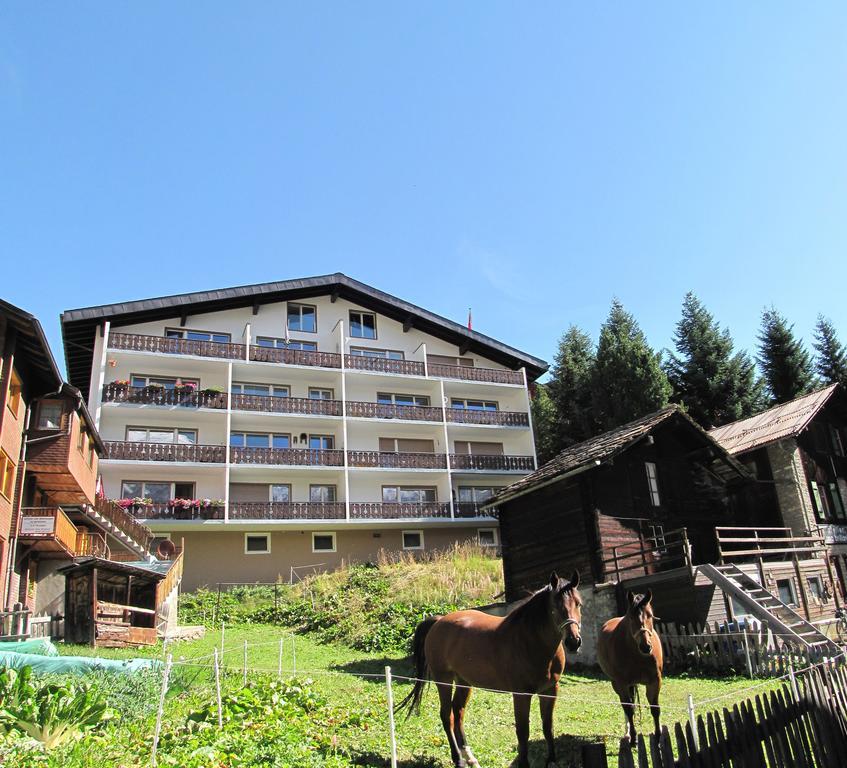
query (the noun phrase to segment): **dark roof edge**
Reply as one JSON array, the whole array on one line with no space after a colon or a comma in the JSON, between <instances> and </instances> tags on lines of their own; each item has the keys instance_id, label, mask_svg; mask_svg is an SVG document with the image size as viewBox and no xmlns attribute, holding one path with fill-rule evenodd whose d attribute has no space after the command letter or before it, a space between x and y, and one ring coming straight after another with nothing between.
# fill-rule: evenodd
<instances>
[{"instance_id":1,"label":"dark roof edge","mask_svg":"<svg viewBox=\"0 0 847 768\"><path fill-rule=\"evenodd\" d=\"M21 325L29 325L32 330L32 334L41 347L45 358L55 378L56 389L58 390L64 382L64 378L60 372L46 336L39 320L33 315L18 307L0 299L0 311L12 316L16 318Z\"/></svg>"}]
</instances>

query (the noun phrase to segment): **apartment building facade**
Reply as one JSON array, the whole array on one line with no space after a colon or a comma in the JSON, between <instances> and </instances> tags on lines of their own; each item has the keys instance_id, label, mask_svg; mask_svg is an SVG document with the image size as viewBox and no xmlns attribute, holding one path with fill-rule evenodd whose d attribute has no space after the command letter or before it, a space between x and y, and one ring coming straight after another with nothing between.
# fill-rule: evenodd
<instances>
[{"instance_id":1,"label":"apartment building facade","mask_svg":"<svg viewBox=\"0 0 847 768\"><path fill-rule=\"evenodd\" d=\"M427 552L470 538L495 547L498 543L497 520L481 507L494 491L536 468L528 385L546 370L547 363L341 274L67 311L62 320L71 381L84 390L107 449L100 468L106 493L149 526L158 537L185 540L185 589L214 583L289 580L312 569L332 569L344 561L372 561L381 550Z\"/></svg>"}]
</instances>

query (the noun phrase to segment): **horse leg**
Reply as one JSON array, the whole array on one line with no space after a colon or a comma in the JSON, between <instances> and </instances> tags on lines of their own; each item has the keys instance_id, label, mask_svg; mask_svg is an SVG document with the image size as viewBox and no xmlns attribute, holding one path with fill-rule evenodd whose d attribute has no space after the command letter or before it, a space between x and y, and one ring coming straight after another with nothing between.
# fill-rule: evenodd
<instances>
[{"instance_id":1,"label":"horse leg","mask_svg":"<svg viewBox=\"0 0 847 768\"><path fill-rule=\"evenodd\" d=\"M634 746L637 739L634 723L634 706L635 690L634 686L627 686L620 684L613 684L613 688L618 695L624 712L627 725L627 735L630 741L630 744Z\"/></svg>"},{"instance_id":2,"label":"horse leg","mask_svg":"<svg viewBox=\"0 0 847 768\"><path fill-rule=\"evenodd\" d=\"M655 733L658 735L660 732L660 717L659 694L661 686L661 678L658 678L646 686L646 695L651 708L651 712L653 716Z\"/></svg>"},{"instance_id":3,"label":"horse leg","mask_svg":"<svg viewBox=\"0 0 847 768\"><path fill-rule=\"evenodd\" d=\"M472 752L467 742L464 730L464 717L467 704L471 694L472 690L463 679L457 681L456 691L453 697L452 703L453 719L453 728L459 750L463 753L466 761L469 766L479 766L478 762Z\"/></svg>"},{"instance_id":4,"label":"horse leg","mask_svg":"<svg viewBox=\"0 0 847 768\"><path fill-rule=\"evenodd\" d=\"M515 720L515 727L518 743L518 759L517 768L530 768L528 758L529 724L529 718L531 703L531 694L513 694L513 700Z\"/></svg>"},{"instance_id":5,"label":"horse leg","mask_svg":"<svg viewBox=\"0 0 847 768\"><path fill-rule=\"evenodd\" d=\"M547 745L548 750L547 763L548 768L555 767L556 763L554 738L553 731L553 718L558 688L558 682L552 688L539 695L539 703L543 732Z\"/></svg>"},{"instance_id":6,"label":"horse leg","mask_svg":"<svg viewBox=\"0 0 847 768\"><path fill-rule=\"evenodd\" d=\"M445 676L436 677L434 674L433 678L437 685L440 702L440 715L442 724L448 739L453 763L456 768L466 768L466 764L459 750L454 730L454 722L452 705L451 701L453 693L453 677Z\"/></svg>"}]
</instances>

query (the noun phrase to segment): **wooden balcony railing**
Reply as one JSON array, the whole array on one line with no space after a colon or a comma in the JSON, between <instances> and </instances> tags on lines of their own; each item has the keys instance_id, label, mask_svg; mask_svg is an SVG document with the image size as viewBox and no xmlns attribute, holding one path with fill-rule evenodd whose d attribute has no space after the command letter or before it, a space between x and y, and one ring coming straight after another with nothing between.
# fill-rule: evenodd
<instances>
[{"instance_id":1,"label":"wooden balcony railing","mask_svg":"<svg viewBox=\"0 0 847 768\"><path fill-rule=\"evenodd\" d=\"M790 528L715 527L720 561L725 563L756 562L775 560L804 559L812 559L825 556L827 552L824 538L818 535L794 536Z\"/></svg>"},{"instance_id":2,"label":"wooden balcony railing","mask_svg":"<svg viewBox=\"0 0 847 768\"><path fill-rule=\"evenodd\" d=\"M229 520L343 520L346 516L344 502L230 502Z\"/></svg>"},{"instance_id":3,"label":"wooden balcony railing","mask_svg":"<svg viewBox=\"0 0 847 768\"><path fill-rule=\"evenodd\" d=\"M148 527L141 523L129 512L108 499L97 497L91 509L110 522L143 548L145 552L149 550L149 545L153 538L153 533Z\"/></svg>"},{"instance_id":4,"label":"wooden balcony railing","mask_svg":"<svg viewBox=\"0 0 847 768\"><path fill-rule=\"evenodd\" d=\"M447 421L453 423L492 425L515 427L529 427L528 413L522 412L496 411L472 410L460 408L446 408Z\"/></svg>"},{"instance_id":5,"label":"wooden balcony railing","mask_svg":"<svg viewBox=\"0 0 847 768\"><path fill-rule=\"evenodd\" d=\"M225 463L226 459L226 447L222 445L211 445L135 442L122 441L106 441L107 452L103 458L113 460L168 462Z\"/></svg>"},{"instance_id":6,"label":"wooden balcony railing","mask_svg":"<svg viewBox=\"0 0 847 768\"><path fill-rule=\"evenodd\" d=\"M370 467L406 469L447 469L446 457L444 454L428 453L394 452L388 452L361 450L352 450L347 453L350 467Z\"/></svg>"},{"instance_id":7,"label":"wooden balcony railing","mask_svg":"<svg viewBox=\"0 0 847 768\"><path fill-rule=\"evenodd\" d=\"M346 354L345 359L346 368L402 375L425 376L425 365L421 362L410 360L401 360Z\"/></svg>"},{"instance_id":8,"label":"wooden balcony railing","mask_svg":"<svg viewBox=\"0 0 847 768\"><path fill-rule=\"evenodd\" d=\"M480 471L531 471L535 469L533 456L484 455L450 454L450 465L452 469Z\"/></svg>"},{"instance_id":9,"label":"wooden balcony railing","mask_svg":"<svg viewBox=\"0 0 847 768\"><path fill-rule=\"evenodd\" d=\"M398 405L369 402L347 401L347 417L372 418L439 422L443 422L443 413L441 408L429 406Z\"/></svg>"},{"instance_id":10,"label":"wooden balcony railing","mask_svg":"<svg viewBox=\"0 0 847 768\"><path fill-rule=\"evenodd\" d=\"M692 566L692 551L685 528L665 531L661 525L652 526L652 534L647 533L647 528L631 539L600 549L599 556L605 578L613 578L616 582L678 568Z\"/></svg>"},{"instance_id":11,"label":"wooden balcony railing","mask_svg":"<svg viewBox=\"0 0 847 768\"><path fill-rule=\"evenodd\" d=\"M128 513L139 519L174 520L223 520L225 516L224 506L195 507L185 508L181 506L174 506L167 504L154 504L152 505L141 505L137 507L131 507L127 509Z\"/></svg>"},{"instance_id":12,"label":"wooden balcony railing","mask_svg":"<svg viewBox=\"0 0 847 768\"><path fill-rule=\"evenodd\" d=\"M231 394L231 405L233 410L257 412L282 413L296 415L342 416L341 400L325 400L308 398L280 397L260 395L240 394Z\"/></svg>"},{"instance_id":13,"label":"wooden balcony railing","mask_svg":"<svg viewBox=\"0 0 847 768\"><path fill-rule=\"evenodd\" d=\"M450 518L450 504L441 502L405 503L372 502L353 502L350 506L351 519L411 519L434 518Z\"/></svg>"},{"instance_id":14,"label":"wooden balcony railing","mask_svg":"<svg viewBox=\"0 0 847 768\"><path fill-rule=\"evenodd\" d=\"M109 335L109 348L113 349L146 352L157 354L173 354L198 356L233 360L245 358L245 352L244 345L238 344L173 338L136 334L131 334L114 332Z\"/></svg>"},{"instance_id":15,"label":"wooden balcony railing","mask_svg":"<svg viewBox=\"0 0 847 768\"><path fill-rule=\"evenodd\" d=\"M253 465L321 466L336 467L344 467L344 455L342 450L321 450L311 449L277 448L233 447L230 451L230 460L232 464Z\"/></svg>"},{"instance_id":16,"label":"wooden balcony railing","mask_svg":"<svg viewBox=\"0 0 847 768\"><path fill-rule=\"evenodd\" d=\"M250 350L250 360L254 361L290 365L331 368L341 368L341 354L335 353L267 347L251 345Z\"/></svg>"},{"instance_id":17,"label":"wooden balcony railing","mask_svg":"<svg viewBox=\"0 0 847 768\"><path fill-rule=\"evenodd\" d=\"M494 508L486 510L482 509L483 504L475 502L456 502L454 505L454 514L456 518L468 519L479 518L497 518L496 511Z\"/></svg>"},{"instance_id":18,"label":"wooden balcony railing","mask_svg":"<svg viewBox=\"0 0 847 768\"><path fill-rule=\"evenodd\" d=\"M110 559L110 551L103 534L99 533L79 532L76 537L76 550L75 555L78 557L91 556L106 559Z\"/></svg>"},{"instance_id":19,"label":"wooden balcony railing","mask_svg":"<svg viewBox=\"0 0 847 768\"><path fill-rule=\"evenodd\" d=\"M52 507L22 507L21 512L18 537L25 540L40 540L55 541L72 556L76 555L77 537L78 529L59 506ZM36 523L34 519L39 519Z\"/></svg>"},{"instance_id":20,"label":"wooden balcony railing","mask_svg":"<svg viewBox=\"0 0 847 768\"><path fill-rule=\"evenodd\" d=\"M170 407L177 406L199 408L227 409L227 394L220 392L207 390L167 389L153 386L141 387L132 387L125 385L110 383L105 386L103 392L103 402L107 402L166 406Z\"/></svg>"},{"instance_id":21,"label":"wooden balcony railing","mask_svg":"<svg viewBox=\"0 0 847 768\"><path fill-rule=\"evenodd\" d=\"M428 363L428 372L430 377L466 380L493 383L522 385L524 381L522 372L503 369L494 369L465 366L454 366Z\"/></svg>"}]
</instances>

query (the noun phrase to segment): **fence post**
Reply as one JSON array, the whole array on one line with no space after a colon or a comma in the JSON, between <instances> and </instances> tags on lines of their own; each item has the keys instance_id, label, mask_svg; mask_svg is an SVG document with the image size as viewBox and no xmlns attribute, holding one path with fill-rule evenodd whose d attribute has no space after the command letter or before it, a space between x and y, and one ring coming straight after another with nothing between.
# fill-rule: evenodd
<instances>
[{"instance_id":1,"label":"fence post","mask_svg":"<svg viewBox=\"0 0 847 768\"><path fill-rule=\"evenodd\" d=\"M294 637L293 633L291 637L292 641L292 653L293 661L292 659L293 671L293 675L296 676L297 674L296 649L295 635Z\"/></svg>"},{"instance_id":2,"label":"fence post","mask_svg":"<svg viewBox=\"0 0 847 768\"><path fill-rule=\"evenodd\" d=\"M385 670L385 675L387 691L390 737L391 759L391 768L397 768L397 752L395 728L394 713L391 667L386 665Z\"/></svg>"},{"instance_id":3,"label":"fence post","mask_svg":"<svg viewBox=\"0 0 847 768\"><path fill-rule=\"evenodd\" d=\"M214 669L216 692L217 713L219 730L222 729L222 702L221 697L220 674L218 651L216 647L214 650Z\"/></svg>"},{"instance_id":4,"label":"fence post","mask_svg":"<svg viewBox=\"0 0 847 768\"><path fill-rule=\"evenodd\" d=\"M281 637L279 640L278 663L277 676L280 677L282 676L283 646L284 642L284 638Z\"/></svg>"},{"instance_id":5,"label":"fence post","mask_svg":"<svg viewBox=\"0 0 847 768\"><path fill-rule=\"evenodd\" d=\"M693 695L689 693L687 700L687 706L689 721L691 728L695 746L695 748L699 749L699 739L695 714L695 707Z\"/></svg>"},{"instance_id":6,"label":"fence post","mask_svg":"<svg viewBox=\"0 0 847 768\"><path fill-rule=\"evenodd\" d=\"M222 621L221 626L221 637L220 660L221 668L225 667L224 666L225 628L225 623L226 622Z\"/></svg>"},{"instance_id":7,"label":"fence post","mask_svg":"<svg viewBox=\"0 0 847 768\"><path fill-rule=\"evenodd\" d=\"M753 674L748 637L746 626L743 630L743 641L745 653L748 676L751 680L753 678Z\"/></svg>"},{"instance_id":8,"label":"fence post","mask_svg":"<svg viewBox=\"0 0 847 768\"><path fill-rule=\"evenodd\" d=\"M156 722L151 755L151 762L154 767L157 763L157 753L162 721L164 705L167 691L172 663L172 656L170 653L167 658L164 670L161 691L158 705Z\"/></svg>"},{"instance_id":9,"label":"fence post","mask_svg":"<svg viewBox=\"0 0 847 768\"><path fill-rule=\"evenodd\" d=\"M243 685L246 686L247 682L247 660L248 646L246 638L243 643Z\"/></svg>"},{"instance_id":10,"label":"fence post","mask_svg":"<svg viewBox=\"0 0 847 768\"><path fill-rule=\"evenodd\" d=\"M796 702L800 701L799 700L799 693L796 680L794 667L793 660L793 656L789 653L788 663L789 665L789 674L792 693Z\"/></svg>"}]
</instances>

